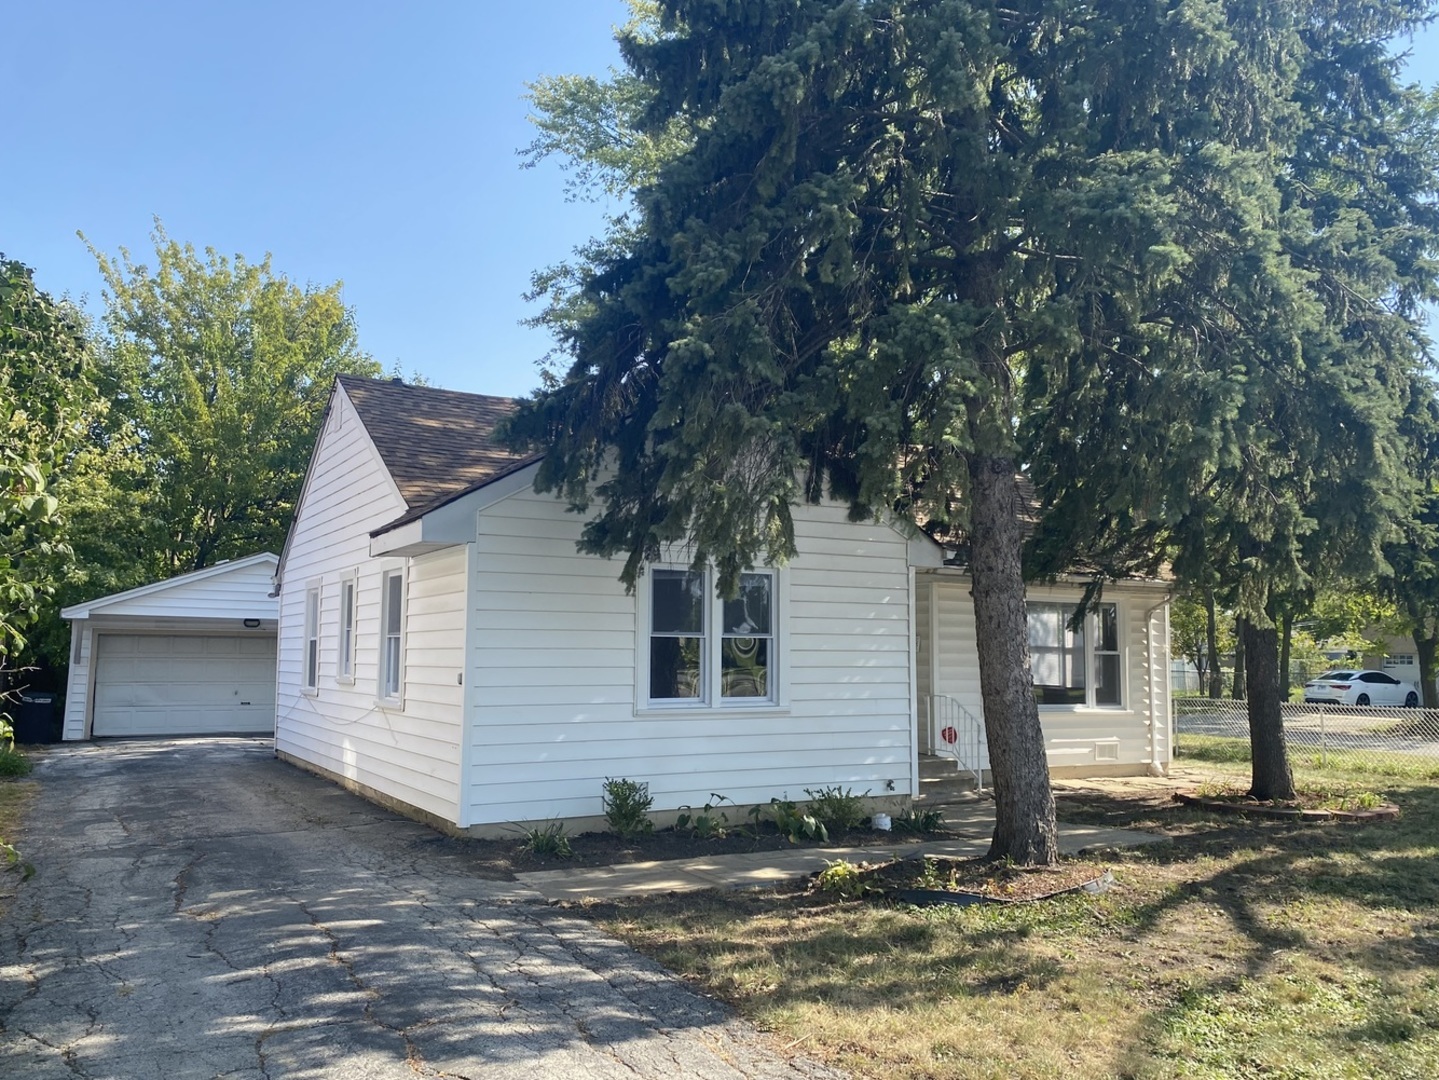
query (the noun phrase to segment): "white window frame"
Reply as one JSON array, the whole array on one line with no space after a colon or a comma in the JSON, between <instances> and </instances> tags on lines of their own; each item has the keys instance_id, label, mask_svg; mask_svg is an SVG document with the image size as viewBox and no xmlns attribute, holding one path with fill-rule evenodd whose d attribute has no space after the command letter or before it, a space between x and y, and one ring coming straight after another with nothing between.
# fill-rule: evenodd
<instances>
[{"instance_id":1,"label":"white window frame","mask_svg":"<svg viewBox=\"0 0 1439 1080\"><path fill-rule=\"evenodd\" d=\"M339 592L338 633L336 669L336 682L351 685L355 680L358 597L359 584L357 571L352 571L341 578Z\"/></svg>"},{"instance_id":2,"label":"white window frame","mask_svg":"<svg viewBox=\"0 0 1439 1080\"><path fill-rule=\"evenodd\" d=\"M321 589L318 583L313 583L307 586L304 596L303 626L304 630L302 658L302 688L305 693L312 695L318 693L320 660L320 619Z\"/></svg>"},{"instance_id":3,"label":"white window frame","mask_svg":"<svg viewBox=\"0 0 1439 1080\"><path fill-rule=\"evenodd\" d=\"M376 682L376 695L379 702L386 705L399 706L403 704L405 685L405 640L407 596L407 575L404 566L382 570L380 613L378 629L378 660ZM399 581L398 600L391 600L391 581ZM388 629L393 620L397 625L398 633L392 635ZM397 602L398 608L392 621L391 614ZM396 643L392 654L391 646L392 639Z\"/></svg>"},{"instance_id":4,"label":"white window frame","mask_svg":"<svg viewBox=\"0 0 1439 1080\"><path fill-rule=\"evenodd\" d=\"M761 567L744 573L763 574L771 579L769 634L757 636L770 643L766 697L725 697L722 693L723 642L726 638L723 625L724 602L716 590L717 575L712 567L703 571L705 601L701 666L702 693L695 699L652 699L650 689L654 571L691 572L689 565L664 563L651 566L636 591L637 638L635 711L637 715L749 712L787 713L787 599L786 576L779 568Z\"/></svg>"},{"instance_id":5,"label":"white window frame","mask_svg":"<svg viewBox=\"0 0 1439 1080\"><path fill-rule=\"evenodd\" d=\"M1116 602L1106 601L1096 606L1113 609L1115 621L1116 650L1101 650L1096 647L1099 639L1099 616L1096 610L1087 611L1085 618L1083 662L1085 666L1084 701L1072 703L1037 703L1040 710L1096 711L1119 712L1126 711L1129 696L1127 659L1125 641L1124 606ZM1095 700L1098 687L1098 671L1097 656L1116 656L1118 664L1118 703L1100 703ZM1037 608L1059 610L1065 628L1077 605L1074 600L1038 598L1026 598L1026 614ZM1031 670L1034 665L1034 648L1031 644Z\"/></svg>"}]
</instances>

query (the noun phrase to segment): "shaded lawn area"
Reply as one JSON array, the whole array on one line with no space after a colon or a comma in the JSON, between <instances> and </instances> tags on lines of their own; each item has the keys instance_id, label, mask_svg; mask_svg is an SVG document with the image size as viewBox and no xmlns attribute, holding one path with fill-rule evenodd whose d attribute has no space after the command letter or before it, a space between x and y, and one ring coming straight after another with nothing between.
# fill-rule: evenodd
<instances>
[{"instance_id":1,"label":"shaded lawn area","mask_svg":"<svg viewBox=\"0 0 1439 1080\"><path fill-rule=\"evenodd\" d=\"M590 906L589 911L616 934L729 1002L792 1051L823 1059L863 1077L988 1078L1014 1077L1431 1078L1439 1066L1439 784L1365 774L1352 782L1388 795L1405 813L1395 824L1351 825L1253 821L1184 809L1161 797L1089 796L1060 804L1063 820L1159 829L1174 841L1107 858L1120 885L1103 897L1073 896L1013 907L920 909L810 896L798 887L753 893L714 893Z\"/></svg>"}]
</instances>

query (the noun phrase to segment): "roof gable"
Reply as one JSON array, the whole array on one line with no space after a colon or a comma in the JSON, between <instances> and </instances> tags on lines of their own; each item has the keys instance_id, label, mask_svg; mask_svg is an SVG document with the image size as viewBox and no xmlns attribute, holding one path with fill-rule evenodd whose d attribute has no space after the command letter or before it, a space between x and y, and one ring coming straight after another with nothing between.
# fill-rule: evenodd
<instances>
[{"instance_id":1,"label":"roof gable","mask_svg":"<svg viewBox=\"0 0 1439 1080\"><path fill-rule=\"evenodd\" d=\"M515 410L517 403L512 399L408 385L397 380L379 381L341 375L339 381L410 512L422 510L445 501L509 469L527 457L507 449L493 437L497 426Z\"/></svg>"},{"instance_id":2,"label":"roof gable","mask_svg":"<svg viewBox=\"0 0 1439 1080\"><path fill-rule=\"evenodd\" d=\"M97 614L275 619L279 603L269 595L273 573L278 562L277 555L266 552L212 566L63 609L60 616L67 620L85 619Z\"/></svg>"}]
</instances>

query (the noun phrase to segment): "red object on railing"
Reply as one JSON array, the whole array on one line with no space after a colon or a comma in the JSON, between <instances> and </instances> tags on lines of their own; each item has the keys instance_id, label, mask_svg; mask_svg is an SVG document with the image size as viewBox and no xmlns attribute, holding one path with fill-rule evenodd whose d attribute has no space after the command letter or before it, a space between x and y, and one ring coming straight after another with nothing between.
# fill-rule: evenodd
<instances>
[{"instance_id":1,"label":"red object on railing","mask_svg":"<svg viewBox=\"0 0 1439 1080\"><path fill-rule=\"evenodd\" d=\"M957 730L952 726L947 726L940 731L941 738L945 743L953 745L957 742Z\"/></svg>"}]
</instances>

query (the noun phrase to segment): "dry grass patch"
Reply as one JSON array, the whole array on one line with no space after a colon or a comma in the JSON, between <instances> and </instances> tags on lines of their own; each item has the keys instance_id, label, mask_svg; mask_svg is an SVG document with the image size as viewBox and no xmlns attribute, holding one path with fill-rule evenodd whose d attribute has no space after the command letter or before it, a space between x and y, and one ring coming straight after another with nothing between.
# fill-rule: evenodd
<instances>
[{"instance_id":1,"label":"dry grass patch","mask_svg":"<svg viewBox=\"0 0 1439 1080\"><path fill-rule=\"evenodd\" d=\"M1405 812L1400 822L1357 826L1242 821L1145 799L1088 798L1062 815L1103 818L1105 824L1148 822L1176 837L1172 844L1118 855L1108 861L1118 885L1104 896L1073 894L1031 904L924 909L835 900L793 888L757 893L676 897L590 908L611 930L735 1005L784 1045L870 1078L1190 1077L1207 1078L1432 1077L1439 1052L1439 786L1409 783L1385 788Z\"/></svg>"},{"instance_id":2,"label":"dry grass patch","mask_svg":"<svg viewBox=\"0 0 1439 1080\"><path fill-rule=\"evenodd\" d=\"M15 886L26 869L22 853L12 846L17 835L24 811L36 793L37 784L34 780L22 779L22 775L0 779L0 915L7 907Z\"/></svg>"}]
</instances>

